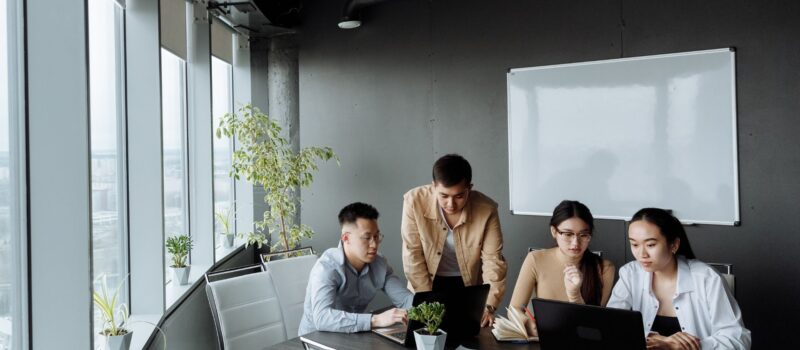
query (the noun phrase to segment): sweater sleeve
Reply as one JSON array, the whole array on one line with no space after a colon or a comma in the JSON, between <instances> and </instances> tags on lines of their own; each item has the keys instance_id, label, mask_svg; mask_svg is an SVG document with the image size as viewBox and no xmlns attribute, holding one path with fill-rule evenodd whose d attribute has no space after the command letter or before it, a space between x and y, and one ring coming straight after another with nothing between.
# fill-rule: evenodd
<instances>
[{"instance_id":1,"label":"sweater sleeve","mask_svg":"<svg viewBox=\"0 0 800 350\"><path fill-rule=\"evenodd\" d=\"M530 301L533 292L537 285L537 275L535 267L536 265L535 258L533 253L528 253L521 268L514 288L510 303L510 306L520 308L524 306L526 307Z\"/></svg>"}]
</instances>

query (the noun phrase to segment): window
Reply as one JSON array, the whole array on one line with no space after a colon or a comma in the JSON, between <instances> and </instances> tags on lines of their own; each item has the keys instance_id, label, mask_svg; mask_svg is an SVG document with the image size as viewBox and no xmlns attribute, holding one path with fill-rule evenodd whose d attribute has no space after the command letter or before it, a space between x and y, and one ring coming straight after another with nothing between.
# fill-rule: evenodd
<instances>
[{"instance_id":1,"label":"window","mask_svg":"<svg viewBox=\"0 0 800 350\"><path fill-rule=\"evenodd\" d=\"M231 160L233 149L233 141L223 135L221 139L214 136L213 146L214 172L213 186L214 190L214 212L227 219L229 232L235 232L235 222L234 181L229 175L232 166ZM232 69L231 64L212 56L212 107L213 125L215 132L223 115L232 111L231 99L232 91ZM221 218L217 217L215 227L216 247L222 247L231 248L225 242L225 237L221 235L223 231ZM217 254L218 259L224 257L224 254Z\"/></svg>"},{"instance_id":2,"label":"window","mask_svg":"<svg viewBox=\"0 0 800 350\"><path fill-rule=\"evenodd\" d=\"M124 120L124 80L123 9L118 6L114 0L88 0L88 7L90 123L91 137L92 241L94 289L100 288L100 276L106 275L109 288L115 288L125 280L127 275L126 258L126 222L124 152L123 132ZM94 309L94 334L98 334L102 325L99 312ZM123 288L120 303L127 303L127 288Z\"/></svg>"},{"instance_id":3,"label":"window","mask_svg":"<svg viewBox=\"0 0 800 350\"><path fill-rule=\"evenodd\" d=\"M188 198L186 130L186 64L184 60L162 48L161 53L162 114L163 156L164 213L165 237L188 234ZM167 284L172 280L169 272L170 258L165 249L165 270Z\"/></svg>"},{"instance_id":4,"label":"window","mask_svg":"<svg viewBox=\"0 0 800 350\"><path fill-rule=\"evenodd\" d=\"M0 349L23 349L23 330L25 323L22 317L25 313L23 306L27 304L25 296L25 271L24 256L26 236L23 227L24 214L22 203L24 187L22 180L23 176L20 160L21 146L19 123L22 114L19 101L21 88L19 73L22 69L19 65L18 34L19 2L14 0L0 1Z\"/></svg>"}]
</instances>

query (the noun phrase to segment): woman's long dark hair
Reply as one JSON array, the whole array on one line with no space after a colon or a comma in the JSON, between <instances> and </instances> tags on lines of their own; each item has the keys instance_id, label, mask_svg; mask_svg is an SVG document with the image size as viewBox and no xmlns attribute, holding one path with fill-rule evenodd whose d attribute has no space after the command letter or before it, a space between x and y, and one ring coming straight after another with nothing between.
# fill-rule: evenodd
<instances>
[{"instance_id":1,"label":"woman's long dark hair","mask_svg":"<svg viewBox=\"0 0 800 350\"><path fill-rule=\"evenodd\" d=\"M595 305L600 305L602 297L602 293L603 285L601 277L602 267L602 259L592 252L587 249L584 253L579 264L579 269L583 276L583 282L581 288L581 294L586 304ZM582 220L589 226L592 235L594 231L593 217L589 209L583 204L577 201L571 200L563 200L554 210L549 224L556 229L561 223L569 219L576 217Z\"/></svg>"},{"instance_id":2,"label":"woman's long dark hair","mask_svg":"<svg viewBox=\"0 0 800 350\"><path fill-rule=\"evenodd\" d=\"M636 212L631 219L631 223L642 220L652 224L658 227L661 233L666 239L668 244L674 243L675 239L680 239L680 244L675 255L681 255L688 259L696 259L695 255L692 250L686 233L683 226L678 219L666 210L658 208L643 208Z\"/></svg>"}]
</instances>

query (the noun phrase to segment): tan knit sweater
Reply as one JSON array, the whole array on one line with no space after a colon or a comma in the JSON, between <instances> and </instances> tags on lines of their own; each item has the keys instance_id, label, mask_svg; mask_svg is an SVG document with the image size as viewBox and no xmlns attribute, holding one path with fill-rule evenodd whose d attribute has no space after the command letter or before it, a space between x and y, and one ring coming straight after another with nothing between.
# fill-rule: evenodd
<instances>
[{"instance_id":1,"label":"tan knit sweater","mask_svg":"<svg viewBox=\"0 0 800 350\"><path fill-rule=\"evenodd\" d=\"M528 253L518 276L511 300L511 306L520 307L529 303L532 297L557 300L569 302L564 283L564 272L565 265L557 256L558 247L548 249L539 250ZM602 283L601 305L605 306L610 296L614 281L615 267L610 261L602 259L601 279Z\"/></svg>"}]
</instances>

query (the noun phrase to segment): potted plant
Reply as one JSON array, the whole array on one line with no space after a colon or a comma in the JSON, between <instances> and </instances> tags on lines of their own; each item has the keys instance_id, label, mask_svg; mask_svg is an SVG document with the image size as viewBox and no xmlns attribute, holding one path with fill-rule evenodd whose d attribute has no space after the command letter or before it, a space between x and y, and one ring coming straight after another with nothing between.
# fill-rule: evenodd
<instances>
[{"instance_id":1,"label":"potted plant","mask_svg":"<svg viewBox=\"0 0 800 350\"><path fill-rule=\"evenodd\" d=\"M100 333L102 340L102 349L107 350L129 350L133 332L129 327L129 323L146 323L151 325L162 335L163 341L163 349L167 349L167 343L166 336L161 329L155 324L144 320L130 322L128 306L124 303L119 303L120 297L119 293L127 278L127 276L121 281L119 285L110 296L107 284L107 276L104 274L97 278L100 280L98 293L97 288L93 289L93 303L97 307L102 323L102 329Z\"/></svg>"},{"instance_id":2,"label":"potted plant","mask_svg":"<svg viewBox=\"0 0 800 350\"><path fill-rule=\"evenodd\" d=\"M168 237L166 241L166 246L169 253L172 257L172 263L170 266L173 272L173 280L177 280L180 285L187 285L190 271L190 266L186 264L186 261L193 245L192 239L187 235L180 235L178 236Z\"/></svg>"},{"instance_id":3,"label":"potted plant","mask_svg":"<svg viewBox=\"0 0 800 350\"><path fill-rule=\"evenodd\" d=\"M109 350L125 350L129 349L132 336L132 332L127 329L129 313L126 304L122 303L118 303L120 290L125 281L124 279L110 296L107 284L107 276L103 275L98 278L101 280L100 287L100 292L93 290L93 302L99 311L102 322L102 328L100 335L102 336L104 349Z\"/></svg>"},{"instance_id":4,"label":"potted plant","mask_svg":"<svg viewBox=\"0 0 800 350\"><path fill-rule=\"evenodd\" d=\"M232 248L234 243L235 233L231 231L232 230L230 217L233 208L229 207L225 210L219 210L215 212L215 216L217 220L221 227L220 235L222 236L223 240L223 246L226 248Z\"/></svg>"},{"instance_id":5,"label":"potted plant","mask_svg":"<svg viewBox=\"0 0 800 350\"><path fill-rule=\"evenodd\" d=\"M240 108L237 113L228 113L223 116L216 131L217 137L235 138L240 146L233 152L231 176L238 180L243 177L249 182L263 187L266 194L264 199L269 208L263 215L263 220L255 223L256 232L247 233L247 245L256 244L260 247L264 242L274 242L271 249L288 251L298 247L303 239L312 237L313 231L309 226L296 224L294 219L297 208L295 203L299 198L299 189L310 185L313 180L313 174L318 168L317 161L334 159L338 162L338 158L330 147L306 147L296 152L292 148L291 143L280 134L282 130L278 123L248 103ZM277 240L267 239L273 234L277 234Z\"/></svg>"},{"instance_id":6,"label":"potted plant","mask_svg":"<svg viewBox=\"0 0 800 350\"><path fill-rule=\"evenodd\" d=\"M414 335L416 346L418 350L440 350L444 349L447 333L438 328L442 322L445 311L445 306L439 302L423 303L408 310L408 318L423 323L424 327L414 331Z\"/></svg>"}]
</instances>

